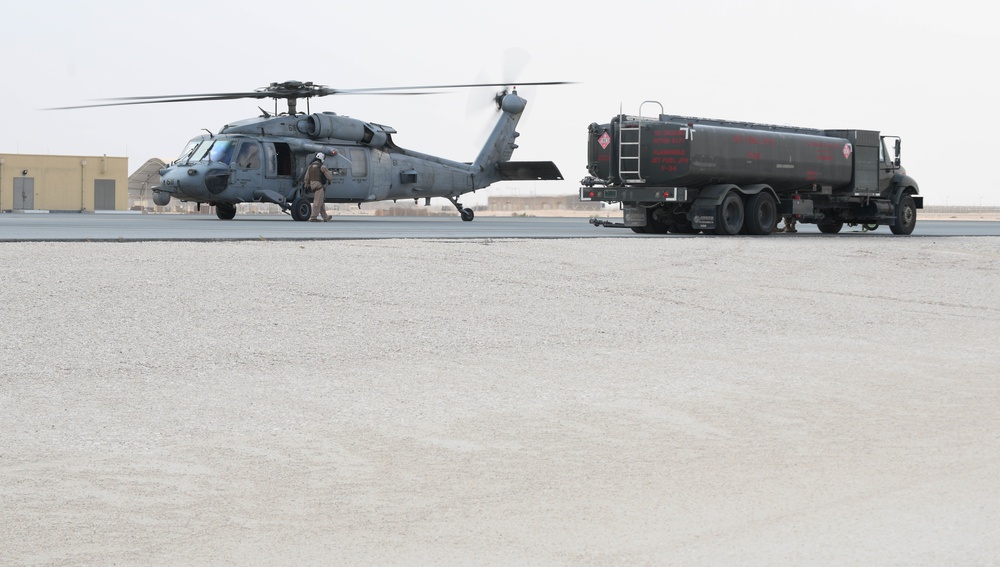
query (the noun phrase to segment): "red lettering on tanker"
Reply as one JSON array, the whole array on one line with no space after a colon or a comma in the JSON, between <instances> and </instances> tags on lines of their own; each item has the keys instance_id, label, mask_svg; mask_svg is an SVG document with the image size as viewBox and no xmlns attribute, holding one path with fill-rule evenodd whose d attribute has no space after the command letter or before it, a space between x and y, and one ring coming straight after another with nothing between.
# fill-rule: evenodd
<instances>
[{"instance_id":1,"label":"red lettering on tanker","mask_svg":"<svg viewBox=\"0 0 1000 567\"><path fill-rule=\"evenodd\" d=\"M775 138L764 136L741 134L734 134L732 140L734 144L760 145L765 146L775 146L776 142Z\"/></svg>"},{"instance_id":2,"label":"red lettering on tanker","mask_svg":"<svg viewBox=\"0 0 1000 567\"><path fill-rule=\"evenodd\" d=\"M686 139L687 133L680 130L654 130L653 134L654 134L653 144L662 145L683 145Z\"/></svg>"},{"instance_id":3,"label":"red lettering on tanker","mask_svg":"<svg viewBox=\"0 0 1000 567\"><path fill-rule=\"evenodd\" d=\"M674 130L653 130L653 136L651 153L649 157L649 165L658 166L661 172L675 172L679 170L678 166L688 163L687 147L688 133L679 129Z\"/></svg>"}]
</instances>

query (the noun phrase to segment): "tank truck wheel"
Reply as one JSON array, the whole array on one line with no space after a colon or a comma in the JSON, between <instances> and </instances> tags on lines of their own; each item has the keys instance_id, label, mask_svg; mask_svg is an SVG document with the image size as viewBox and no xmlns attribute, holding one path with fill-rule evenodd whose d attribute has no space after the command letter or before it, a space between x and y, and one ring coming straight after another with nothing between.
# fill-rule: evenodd
<instances>
[{"instance_id":1,"label":"tank truck wheel","mask_svg":"<svg viewBox=\"0 0 1000 567\"><path fill-rule=\"evenodd\" d=\"M744 227L747 233L753 235L767 235L772 233L777 222L777 204L775 198L769 193L763 191L754 195L748 200L745 213Z\"/></svg>"},{"instance_id":2,"label":"tank truck wheel","mask_svg":"<svg viewBox=\"0 0 1000 567\"><path fill-rule=\"evenodd\" d=\"M744 206L739 194L734 191L730 191L724 198L722 202L718 207L716 217L716 225L715 232L719 235L734 235L739 233L743 225L744 217Z\"/></svg>"},{"instance_id":3,"label":"tank truck wheel","mask_svg":"<svg viewBox=\"0 0 1000 567\"><path fill-rule=\"evenodd\" d=\"M474 211L469 208L464 208L461 212L461 219L466 222L471 222L474 218Z\"/></svg>"},{"instance_id":4,"label":"tank truck wheel","mask_svg":"<svg viewBox=\"0 0 1000 567\"><path fill-rule=\"evenodd\" d=\"M686 212L680 211L676 208L671 212L669 232L679 234L693 234L699 232L691 226L691 222L687 218Z\"/></svg>"},{"instance_id":5,"label":"tank truck wheel","mask_svg":"<svg viewBox=\"0 0 1000 567\"><path fill-rule=\"evenodd\" d=\"M644 232L648 234L664 234L668 233L671 226L668 222L664 222L656 218L656 208L648 208L646 212L647 223Z\"/></svg>"},{"instance_id":6,"label":"tank truck wheel","mask_svg":"<svg viewBox=\"0 0 1000 567\"><path fill-rule=\"evenodd\" d=\"M820 231L825 234L837 234L842 230L844 223L840 221L835 221L837 222L823 223L817 225Z\"/></svg>"},{"instance_id":7,"label":"tank truck wheel","mask_svg":"<svg viewBox=\"0 0 1000 567\"><path fill-rule=\"evenodd\" d=\"M872 231L876 230L879 226L879 224L877 223L866 223L862 225L865 231Z\"/></svg>"},{"instance_id":8,"label":"tank truck wheel","mask_svg":"<svg viewBox=\"0 0 1000 567\"><path fill-rule=\"evenodd\" d=\"M685 219L680 222L676 222L671 225L670 232L677 234L696 234L700 231L692 227L690 222Z\"/></svg>"},{"instance_id":9,"label":"tank truck wheel","mask_svg":"<svg viewBox=\"0 0 1000 567\"><path fill-rule=\"evenodd\" d=\"M291 216L296 221L307 221L310 217L312 210L311 200L304 197L298 197L293 201L291 209Z\"/></svg>"},{"instance_id":10,"label":"tank truck wheel","mask_svg":"<svg viewBox=\"0 0 1000 567\"><path fill-rule=\"evenodd\" d=\"M217 217L221 220L231 220L236 216L237 210L235 204L221 203L215 204Z\"/></svg>"},{"instance_id":11,"label":"tank truck wheel","mask_svg":"<svg viewBox=\"0 0 1000 567\"><path fill-rule=\"evenodd\" d=\"M912 233L915 227L917 214L915 204L913 198L909 195L905 195L900 201L897 206L896 213L896 225L890 225L890 229L893 234L900 235L908 235Z\"/></svg>"}]
</instances>

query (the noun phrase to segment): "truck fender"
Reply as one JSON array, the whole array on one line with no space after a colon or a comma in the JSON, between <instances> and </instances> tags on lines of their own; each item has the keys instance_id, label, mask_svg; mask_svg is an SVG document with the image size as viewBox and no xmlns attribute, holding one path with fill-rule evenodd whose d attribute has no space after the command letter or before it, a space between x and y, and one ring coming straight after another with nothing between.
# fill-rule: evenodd
<instances>
[{"instance_id":1,"label":"truck fender","mask_svg":"<svg viewBox=\"0 0 1000 567\"><path fill-rule=\"evenodd\" d=\"M777 203L781 200L771 186L767 184L750 184L752 185L747 185L737 188L744 196L751 196L763 192L769 192L775 199Z\"/></svg>"},{"instance_id":2,"label":"truck fender","mask_svg":"<svg viewBox=\"0 0 1000 567\"><path fill-rule=\"evenodd\" d=\"M725 196L732 190L741 191L740 187L733 184L718 184L706 186L699 191L697 201L699 204L716 206L721 204Z\"/></svg>"},{"instance_id":3,"label":"truck fender","mask_svg":"<svg viewBox=\"0 0 1000 567\"><path fill-rule=\"evenodd\" d=\"M745 185L738 188L742 193L746 195L753 195L758 193L764 190L769 190L772 188L766 184L752 184L750 185Z\"/></svg>"},{"instance_id":4,"label":"truck fender","mask_svg":"<svg viewBox=\"0 0 1000 567\"><path fill-rule=\"evenodd\" d=\"M907 188L912 188L911 194L918 194L919 190L917 182L911 177L905 174L897 174L893 179L893 183L894 187L892 199L894 202L898 202L902 195L904 190Z\"/></svg>"},{"instance_id":5,"label":"truck fender","mask_svg":"<svg viewBox=\"0 0 1000 567\"><path fill-rule=\"evenodd\" d=\"M912 196L918 209L922 209L922 197L918 196L919 190L917 183L912 177L904 174L899 174L894 177L893 182L893 188L890 197L890 201L896 206L904 196L908 194Z\"/></svg>"}]
</instances>

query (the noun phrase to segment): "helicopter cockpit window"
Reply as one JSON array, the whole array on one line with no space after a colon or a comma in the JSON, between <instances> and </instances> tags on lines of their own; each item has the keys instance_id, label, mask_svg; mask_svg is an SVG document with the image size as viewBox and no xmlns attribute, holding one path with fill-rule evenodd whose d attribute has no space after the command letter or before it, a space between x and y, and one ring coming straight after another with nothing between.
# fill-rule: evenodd
<instances>
[{"instance_id":1,"label":"helicopter cockpit window","mask_svg":"<svg viewBox=\"0 0 1000 567\"><path fill-rule=\"evenodd\" d=\"M236 167L244 169L258 169L260 165L260 152L258 142L248 141L244 141L241 145L236 160Z\"/></svg>"},{"instance_id":2,"label":"helicopter cockpit window","mask_svg":"<svg viewBox=\"0 0 1000 567\"><path fill-rule=\"evenodd\" d=\"M195 148L190 156L189 161L193 161L197 162L205 158L205 156L210 148L212 144L208 141L204 141Z\"/></svg>"},{"instance_id":3,"label":"helicopter cockpit window","mask_svg":"<svg viewBox=\"0 0 1000 567\"><path fill-rule=\"evenodd\" d=\"M181 162L186 160L190 158L191 156L202 142L203 140L200 139L190 140L178 157L176 161Z\"/></svg>"},{"instance_id":4,"label":"helicopter cockpit window","mask_svg":"<svg viewBox=\"0 0 1000 567\"><path fill-rule=\"evenodd\" d=\"M229 164L232 156L235 144L232 140L217 140L212 145L209 151L209 159L213 162L219 162Z\"/></svg>"}]
</instances>

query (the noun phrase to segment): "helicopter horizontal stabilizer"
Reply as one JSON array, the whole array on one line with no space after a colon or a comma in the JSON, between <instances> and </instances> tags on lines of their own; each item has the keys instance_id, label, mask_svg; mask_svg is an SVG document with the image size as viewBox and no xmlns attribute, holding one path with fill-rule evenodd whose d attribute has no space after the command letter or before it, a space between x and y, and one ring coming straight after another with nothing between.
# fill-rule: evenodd
<instances>
[{"instance_id":1,"label":"helicopter horizontal stabilizer","mask_svg":"<svg viewBox=\"0 0 1000 567\"><path fill-rule=\"evenodd\" d=\"M548 180L563 180L563 177L557 166L552 161L512 162L511 161L498 163L498 168L501 180L509 181Z\"/></svg>"}]
</instances>

